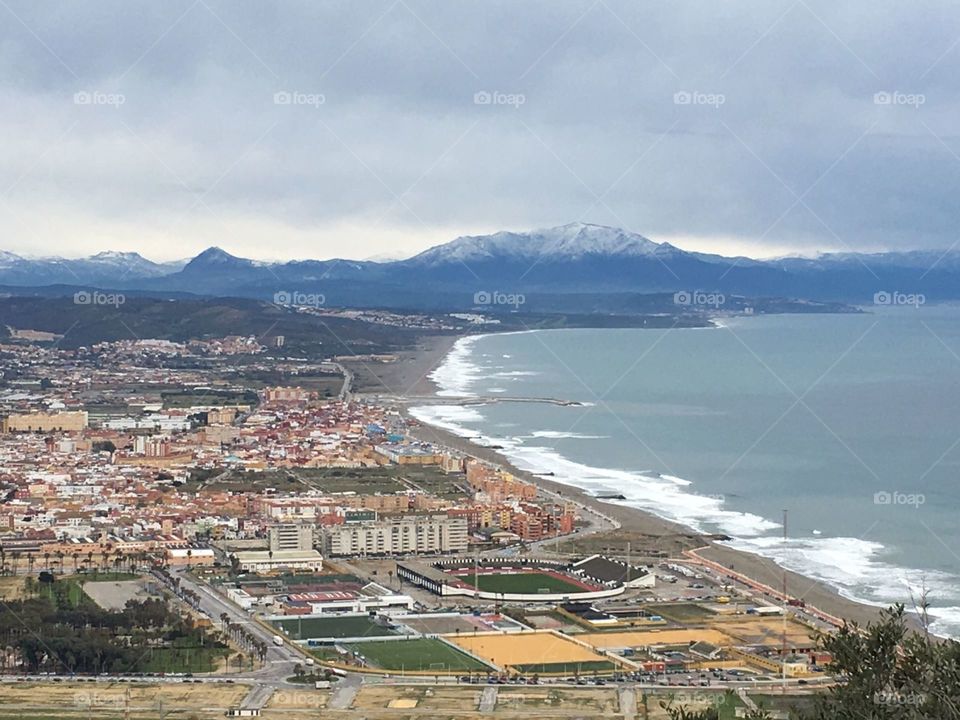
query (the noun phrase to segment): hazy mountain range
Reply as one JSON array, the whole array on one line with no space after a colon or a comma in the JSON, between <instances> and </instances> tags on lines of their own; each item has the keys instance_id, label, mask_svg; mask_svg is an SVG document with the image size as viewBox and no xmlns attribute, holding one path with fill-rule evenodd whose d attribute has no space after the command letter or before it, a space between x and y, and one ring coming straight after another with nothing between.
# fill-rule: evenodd
<instances>
[{"instance_id":1,"label":"hazy mountain range","mask_svg":"<svg viewBox=\"0 0 960 720\"><path fill-rule=\"evenodd\" d=\"M157 264L135 253L104 252L84 259L41 258L31 259L0 251L0 285L13 294L56 293L51 286L88 287L151 294L184 293L271 299L278 293L300 293L323 297L327 305L457 309L475 307L488 296L523 294L528 309L544 310L557 305L569 306L582 299L590 312L630 310L624 299L635 295L696 290L759 297L870 304L877 293L924 294L928 302L960 299L960 251L913 251L870 254L825 254L817 257L764 260L689 252L622 229L579 223L547 229L461 237L407 259L394 261L310 260L270 263L236 257L215 246L186 261Z\"/></svg>"}]
</instances>

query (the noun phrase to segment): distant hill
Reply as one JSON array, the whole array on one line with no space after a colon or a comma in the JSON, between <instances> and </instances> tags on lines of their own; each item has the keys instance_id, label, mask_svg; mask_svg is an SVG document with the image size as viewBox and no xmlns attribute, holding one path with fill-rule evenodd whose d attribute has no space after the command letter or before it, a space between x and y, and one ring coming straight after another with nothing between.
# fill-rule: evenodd
<instances>
[{"instance_id":1,"label":"distant hill","mask_svg":"<svg viewBox=\"0 0 960 720\"><path fill-rule=\"evenodd\" d=\"M0 327L42 331L62 336L55 342L61 349L74 349L104 341L133 340L151 338L179 341L230 336L253 337L266 346L272 346L279 335L284 337L283 354L293 356L324 357L339 355L391 352L410 346L416 336L413 331L337 317L318 317L262 301L238 298L201 298L169 300L127 296L120 305L77 304L72 297L48 297L30 295L0 298Z\"/></svg>"},{"instance_id":2,"label":"distant hill","mask_svg":"<svg viewBox=\"0 0 960 720\"><path fill-rule=\"evenodd\" d=\"M619 312L625 296L702 290L752 298L793 299L831 303L871 303L876 293L923 293L928 302L960 300L960 252L913 251L872 254L825 254L813 259L793 258L766 261L691 252L622 229L582 223L526 232L500 232L485 236L464 236L407 259L389 262L339 260L268 263L237 257L217 247L210 248L187 262L155 264L135 253L102 253L82 260L26 259L7 253L0 254L0 285L38 287L59 284L139 291L153 294L176 293L271 300L279 293L322 295L327 305L442 310L483 309L485 296L524 294L527 307L548 312L552 303L572 312L579 299L589 300L589 313ZM806 304L806 310L832 307Z\"/></svg>"}]
</instances>

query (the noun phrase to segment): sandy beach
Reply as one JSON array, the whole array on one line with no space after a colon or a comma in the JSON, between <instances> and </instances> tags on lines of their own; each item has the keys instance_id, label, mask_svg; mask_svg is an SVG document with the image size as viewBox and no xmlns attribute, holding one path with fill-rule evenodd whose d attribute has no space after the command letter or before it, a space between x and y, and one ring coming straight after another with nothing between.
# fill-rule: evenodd
<instances>
[{"instance_id":1,"label":"sandy beach","mask_svg":"<svg viewBox=\"0 0 960 720\"><path fill-rule=\"evenodd\" d=\"M556 482L547 477L520 470L495 449L482 447L441 428L420 424L413 433L417 438L454 449L482 460L503 466L516 475L545 489L581 504L613 519L620 525L620 532L679 557L684 548L701 548L698 554L763 584L779 589L783 581L783 570L771 560L731 548L709 536L635 508L598 499L575 487ZM438 389L428 376L439 364L459 337L446 335L423 337L416 348L403 354L397 362L368 369L378 371L379 378L365 378L357 389L362 393L386 392L395 395L432 396ZM826 613L862 624L877 619L880 608L847 599L826 584L793 572L787 572L787 593ZM409 388L408 392L399 392L398 388Z\"/></svg>"}]
</instances>

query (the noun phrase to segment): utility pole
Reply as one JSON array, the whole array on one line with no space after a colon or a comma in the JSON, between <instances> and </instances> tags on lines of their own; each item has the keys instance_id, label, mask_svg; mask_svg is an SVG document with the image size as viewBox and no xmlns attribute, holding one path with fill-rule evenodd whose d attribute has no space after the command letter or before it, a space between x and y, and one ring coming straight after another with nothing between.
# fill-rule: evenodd
<instances>
[{"instance_id":1,"label":"utility pole","mask_svg":"<svg viewBox=\"0 0 960 720\"><path fill-rule=\"evenodd\" d=\"M782 623L781 656L782 693L786 695L786 653L787 603L787 571L784 564L782 568ZM783 508L783 544L784 554L786 554L788 533L788 510Z\"/></svg>"}]
</instances>

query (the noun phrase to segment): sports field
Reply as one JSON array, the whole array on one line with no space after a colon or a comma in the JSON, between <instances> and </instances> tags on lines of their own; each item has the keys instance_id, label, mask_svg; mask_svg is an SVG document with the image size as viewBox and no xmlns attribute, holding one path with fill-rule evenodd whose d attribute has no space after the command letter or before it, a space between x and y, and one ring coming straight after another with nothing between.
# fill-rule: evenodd
<instances>
[{"instance_id":1,"label":"sports field","mask_svg":"<svg viewBox=\"0 0 960 720\"><path fill-rule=\"evenodd\" d=\"M572 580L568 580L553 574L534 572L520 572L516 573L482 573L476 576L471 573L457 576L459 580L484 592L512 594L566 593L572 594L585 592L590 590Z\"/></svg>"},{"instance_id":2,"label":"sports field","mask_svg":"<svg viewBox=\"0 0 960 720\"><path fill-rule=\"evenodd\" d=\"M394 635L394 632L374 622L365 616L307 617L303 618L295 617L272 621L273 625L286 631L291 639L346 638L382 636Z\"/></svg>"},{"instance_id":3,"label":"sports field","mask_svg":"<svg viewBox=\"0 0 960 720\"><path fill-rule=\"evenodd\" d=\"M526 632L520 633L461 636L448 636L447 640L500 667L555 665L560 664L571 666L597 662L608 662L607 658L563 636L547 632Z\"/></svg>"},{"instance_id":4,"label":"sports field","mask_svg":"<svg viewBox=\"0 0 960 720\"><path fill-rule=\"evenodd\" d=\"M385 670L402 671L422 671L426 670L447 671L485 671L490 670L489 666L464 653L439 639L431 638L414 638L405 640L387 641L375 641L351 644L346 647L365 658L369 664Z\"/></svg>"}]
</instances>

